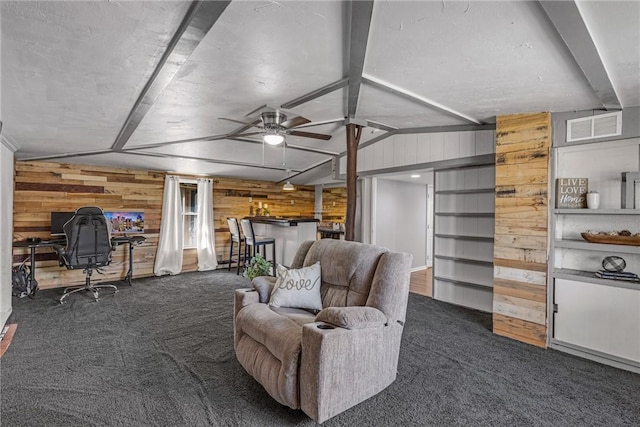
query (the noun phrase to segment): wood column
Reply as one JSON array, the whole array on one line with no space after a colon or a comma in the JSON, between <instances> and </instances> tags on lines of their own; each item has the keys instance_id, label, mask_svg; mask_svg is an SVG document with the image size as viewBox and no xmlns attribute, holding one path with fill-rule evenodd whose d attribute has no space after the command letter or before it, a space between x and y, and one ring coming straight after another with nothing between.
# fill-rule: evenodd
<instances>
[{"instance_id":1,"label":"wood column","mask_svg":"<svg viewBox=\"0 0 640 427\"><path fill-rule=\"evenodd\" d=\"M549 113L497 116L496 129L496 178L494 264L493 332L497 334L546 348L547 332L547 257L548 223L551 129L551 118Z\"/></svg>"},{"instance_id":2,"label":"wood column","mask_svg":"<svg viewBox=\"0 0 640 427\"><path fill-rule=\"evenodd\" d=\"M356 189L357 183L357 153L362 127L352 123L346 124L347 130L347 204L345 226L345 240L349 241L353 241L355 237L355 220L357 193Z\"/></svg>"}]
</instances>

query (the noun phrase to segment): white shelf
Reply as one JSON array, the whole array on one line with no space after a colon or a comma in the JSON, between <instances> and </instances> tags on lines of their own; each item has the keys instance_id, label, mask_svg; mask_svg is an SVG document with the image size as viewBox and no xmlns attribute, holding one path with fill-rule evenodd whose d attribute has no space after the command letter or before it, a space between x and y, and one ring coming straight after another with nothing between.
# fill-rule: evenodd
<instances>
[{"instance_id":1,"label":"white shelf","mask_svg":"<svg viewBox=\"0 0 640 427\"><path fill-rule=\"evenodd\" d=\"M476 241L489 242L493 242L494 240L493 235L492 237L478 236L462 235L458 235L444 234L436 233L433 237L442 238L460 240Z\"/></svg>"},{"instance_id":2,"label":"white shelf","mask_svg":"<svg viewBox=\"0 0 640 427\"><path fill-rule=\"evenodd\" d=\"M481 218L479 217L492 218L495 216L495 212L435 212L434 214L435 216L464 217L474 217Z\"/></svg>"},{"instance_id":3,"label":"white shelf","mask_svg":"<svg viewBox=\"0 0 640 427\"><path fill-rule=\"evenodd\" d=\"M575 249L604 252L611 252L629 254L636 254L640 255L640 246L623 245L592 243L585 241L564 239L566 240L555 240L554 244L555 248L560 248Z\"/></svg>"},{"instance_id":4,"label":"white shelf","mask_svg":"<svg viewBox=\"0 0 640 427\"><path fill-rule=\"evenodd\" d=\"M557 269L553 271L553 278L555 278L590 283L607 286L614 287L638 290L640 290L640 282L636 282L619 280L612 280L595 277L594 272L568 269Z\"/></svg>"},{"instance_id":5,"label":"white shelf","mask_svg":"<svg viewBox=\"0 0 640 427\"><path fill-rule=\"evenodd\" d=\"M449 278L438 276L434 276L433 279L437 281L445 282L463 286L477 288L481 288L491 290L493 286L477 283L473 283L464 281L456 280Z\"/></svg>"},{"instance_id":6,"label":"white shelf","mask_svg":"<svg viewBox=\"0 0 640 427\"><path fill-rule=\"evenodd\" d=\"M468 194L489 193L493 193L495 192L495 188L479 188L478 189L474 189L452 190L441 190L435 191L435 194Z\"/></svg>"},{"instance_id":7,"label":"white shelf","mask_svg":"<svg viewBox=\"0 0 640 427\"><path fill-rule=\"evenodd\" d=\"M585 209L554 209L553 213L557 214L576 215L640 215L640 209Z\"/></svg>"},{"instance_id":8,"label":"white shelf","mask_svg":"<svg viewBox=\"0 0 640 427\"><path fill-rule=\"evenodd\" d=\"M444 260L459 262L484 266L488 266L493 267L493 261L489 261L467 258L442 255L435 254L433 258Z\"/></svg>"}]
</instances>

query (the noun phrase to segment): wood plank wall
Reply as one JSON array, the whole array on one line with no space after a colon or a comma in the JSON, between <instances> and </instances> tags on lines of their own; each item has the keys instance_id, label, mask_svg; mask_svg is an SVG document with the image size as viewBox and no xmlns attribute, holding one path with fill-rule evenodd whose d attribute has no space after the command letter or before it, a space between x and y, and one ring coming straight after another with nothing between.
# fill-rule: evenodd
<instances>
[{"instance_id":1,"label":"wood plank wall","mask_svg":"<svg viewBox=\"0 0 640 427\"><path fill-rule=\"evenodd\" d=\"M159 233L165 172L112 168L51 162L28 162L16 161L15 166L14 205L14 241L30 237L50 238L50 212L55 211L73 211L81 206L96 205L107 211L143 211L145 216L145 243L134 248L134 277L152 276ZM269 204L271 216L299 216L312 217L314 208L314 188L310 186L296 186L295 192L283 192L280 183L213 177L214 181L213 190L215 241L216 252L219 262L228 260L229 236L226 218L232 216L239 218L249 215L251 206L256 209L259 201ZM41 289L70 286L84 283L84 276L81 271L60 268L55 254L49 249L39 249L36 258L37 280ZM97 281L107 281L120 280L125 276L128 265L128 254L126 245L121 245L114 254L112 264L104 269L105 274L93 278ZM184 251L183 271L194 271L198 268L195 250L188 249ZM14 262L20 262L29 255L27 250L14 248Z\"/></svg>"},{"instance_id":2,"label":"wood plank wall","mask_svg":"<svg viewBox=\"0 0 640 427\"><path fill-rule=\"evenodd\" d=\"M98 206L107 211L144 211L146 243L134 249L135 277L152 276L159 231L164 181L164 174L159 172L132 170L47 162L28 162L16 161L15 166L14 193L14 241L30 237L50 238L50 212L55 211L73 211L82 206ZM50 249L39 249L36 254L36 278L41 289L84 284L83 272L59 267L55 253ZM124 277L128 268L128 245L120 245L114 253L112 263L104 269L104 275L95 274L95 281L107 281L118 280ZM28 255L28 250L14 248L14 262L18 262Z\"/></svg>"},{"instance_id":3,"label":"wood plank wall","mask_svg":"<svg viewBox=\"0 0 640 427\"><path fill-rule=\"evenodd\" d=\"M547 279L548 201L550 168L551 118L549 113L497 116L496 139L496 196L495 219L493 327L494 333L546 348L547 330Z\"/></svg>"},{"instance_id":4,"label":"wood plank wall","mask_svg":"<svg viewBox=\"0 0 640 427\"><path fill-rule=\"evenodd\" d=\"M228 217L242 218L256 212L259 202L268 204L270 216L293 217L314 217L314 207L315 191L313 186L303 186L295 185L295 191L289 192L282 191L282 184L263 181L257 181L214 177L213 193L214 215L214 226L216 230L216 253L220 262L228 260L230 237L227 222Z\"/></svg>"},{"instance_id":5,"label":"wood plank wall","mask_svg":"<svg viewBox=\"0 0 640 427\"><path fill-rule=\"evenodd\" d=\"M323 189L322 194L322 205L323 203L322 220L323 223L331 223L335 222L340 223L344 223L346 215L346 187L334 187Z\"/></svg>"}]
</instances>

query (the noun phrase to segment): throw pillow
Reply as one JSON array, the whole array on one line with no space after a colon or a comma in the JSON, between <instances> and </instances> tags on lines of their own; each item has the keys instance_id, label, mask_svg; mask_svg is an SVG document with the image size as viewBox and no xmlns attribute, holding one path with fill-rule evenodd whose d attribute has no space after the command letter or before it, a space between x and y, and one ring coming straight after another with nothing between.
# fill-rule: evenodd
<instances>
[{"instance_id":1,"label":"throw pillow","mask_svg":"<svg viewBox=\"0 0 640 427\"><path fill-rule=\"evenodd\" d=\"M320 263L317 262L311 266L299 269L287 269L279 265L277 266L278 278L273 289L269 303L269 306L276 307L283 307L298 308L312 310L322 310L322 303L320 291L321 277L321 270Z\"/></svg>"}]
</instances>

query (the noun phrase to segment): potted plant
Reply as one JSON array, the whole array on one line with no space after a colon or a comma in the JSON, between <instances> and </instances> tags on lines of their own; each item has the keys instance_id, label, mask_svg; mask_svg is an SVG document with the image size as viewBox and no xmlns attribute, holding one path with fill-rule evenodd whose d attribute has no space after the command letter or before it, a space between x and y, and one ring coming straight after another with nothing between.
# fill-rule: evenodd
<instances>
[{"instance_id":1,"label":"potted plant","mask_svg":"<svg viewBox=\"0 0 640 427\"><path fill-rule=\"evenodd\" d=\"M263 276L268 276L270 272L271 264L259 253L252 257L249 263L245 268L242 276L252 280L256 277Z\"/></svg>"}]
</instances>

